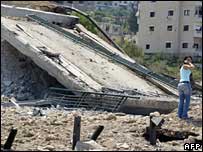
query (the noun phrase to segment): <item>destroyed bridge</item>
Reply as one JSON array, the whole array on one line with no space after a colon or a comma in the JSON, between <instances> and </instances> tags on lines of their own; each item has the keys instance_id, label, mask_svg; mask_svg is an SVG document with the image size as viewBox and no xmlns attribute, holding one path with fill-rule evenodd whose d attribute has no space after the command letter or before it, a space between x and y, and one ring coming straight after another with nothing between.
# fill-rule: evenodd
<instances>
[{"instance_id":1,"label":"destroyed bridge","mask_svg":"<svg viewBox=\"0 0 203 152\"><path fill-rule=\"evenodd\" d=\"M139 64L128 56L102 31L109 41L108 43L89 31L79 23L79 18L75 16L67 15L24 8L9 6L1 4L1 42L6 41L14 47L21 53L31 59L35 64L57 80L61 84L66 88L59 88L53 87L49 89L43 100L32 104L50 104L48 103L62 104L74 107L81 107L97 109L103 109L113 111L134 112L138 113L144 109L149 112L156 110L163 112L169 112L177 107L178 100L177 97L178 93L176 88L178 81L174 79L156 73ZM201 87L196 85L195 90L201 90ZM72 8L74 10L81 13L80 11Z\"/></svg>"}]
</instances>

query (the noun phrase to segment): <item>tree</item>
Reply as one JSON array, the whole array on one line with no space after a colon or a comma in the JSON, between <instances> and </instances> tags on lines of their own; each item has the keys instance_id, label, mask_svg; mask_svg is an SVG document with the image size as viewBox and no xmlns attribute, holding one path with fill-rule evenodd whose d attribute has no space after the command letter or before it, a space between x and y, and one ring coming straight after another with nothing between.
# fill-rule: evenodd
<instances>
[{"instance_id":1,"label":"tree","mask_svg":"<svg viewBox=\"0 0 203 152\"><path fill-rule=\"evenodd\" d=\"M137 17L138 16L136 16L134 11L131 11L131 13L128 19L129 29L131 32L136 33L138 30Z\"/></svg>"}]
</instances>

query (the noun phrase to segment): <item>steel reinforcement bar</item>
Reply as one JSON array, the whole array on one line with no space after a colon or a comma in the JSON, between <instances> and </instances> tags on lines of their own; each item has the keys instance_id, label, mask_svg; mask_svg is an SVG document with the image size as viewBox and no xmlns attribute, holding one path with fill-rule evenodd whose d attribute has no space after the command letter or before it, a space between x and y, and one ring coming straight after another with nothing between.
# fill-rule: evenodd
<instances>
[{"instance_id":1,"label":"steel reinforcement bar","mask_svg":"<svg viewBox=\"0 0 203 152\"><path fill-rule=\"evenodd\" d=\"M138 96L133 96L122 94L101 93L102 92L88 92L77 90L72 90L61 88L57 88L51 87L46 95L45 94L44 100L56 105L60 105L71 108L83 108L97 110L104 110L108 111L115 112L119 111L120 107L124 104L127 99L130 98L135 100L139 100L142 99Z\"/></svg>"}]
</instances>

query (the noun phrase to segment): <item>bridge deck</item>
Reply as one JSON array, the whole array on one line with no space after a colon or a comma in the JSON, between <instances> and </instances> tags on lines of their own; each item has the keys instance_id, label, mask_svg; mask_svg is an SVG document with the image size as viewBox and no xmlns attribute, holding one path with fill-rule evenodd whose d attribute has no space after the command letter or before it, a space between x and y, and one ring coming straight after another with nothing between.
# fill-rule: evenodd
<instances>
[{"instance_id":1,"label":"bridge deck","mask_svg":"<svg viewBox=\"0 0 203 152\"><path fill-rule=\"evenodd\" d=\"M3 38L5 39L17 48L20 52L25 53L21 49L22 45L26 42L29 46L30 49L25 50L28 51L34 51L31 49L36 49L39 51L37 53L39 58L37 59L30 55L31 58L36 62L37 62L40 67L46 70L52 70L54 71L47 71L50 73L65 86L69 87L65 81L65 79L62 79L59 74L52 69L40 66L40 61L38 60L44 60L40 56L42 55L40 51L37 47L45 47L48 52L55 53L60 53L63 64L59 65L56 61L54 63L56 67L64 69L68 71L69 73L68 77L72 76L72 80L74 79L82 84L86 84L88 88L92 88L95 90L99 90L103 87L113 88L118 89L136 89L161 93L164 93L154 85L147 81L139 77L133 72L120 64L114 62L109 60L108 58L97 53L93 50L89 48L82 46L78 43L72 40L68 39L61 35L43 26L36 23L16 20L7 19L1 16L1 24L4 26L1 28L3 31ZM18 44L14 41L18 38ZM22 29L16 26L17 23ZM68 30L72 32L74 30Z\"/></svg>"}]
</instances>

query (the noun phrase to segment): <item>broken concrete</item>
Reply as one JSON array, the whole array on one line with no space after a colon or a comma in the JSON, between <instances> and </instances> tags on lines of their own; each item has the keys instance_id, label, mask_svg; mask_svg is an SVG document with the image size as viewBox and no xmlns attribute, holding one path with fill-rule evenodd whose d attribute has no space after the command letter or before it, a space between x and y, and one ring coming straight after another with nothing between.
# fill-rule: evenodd
<instances>
[{"instance_id":1,"label":"broken concrete","mask_svg":"<svg viewBox=\"0 0 203 152\"><path fill-rule=\"evenodd\" d=\"M77 142L75 147L75 151L104 151L105 150L104 147L103 147L94 141L92 140L88 141L79 141Z\"/></svg>"},{"instance_id":2,"label":"broken concrete","mask_svg":"<svg viewBox=\"0 0 203 152\"><path fill-rule=\"evenodd\" d=\"M30 14L34 14L48 21L49 22L54 23L58 23L62 25L66 25L66 26L71 24L75 24L79 22L79 18L75 16L66 15L50 12L48 12L37 10L26 8L11 6L1 4L1 16L5 16L20 17L26 17L26 15Z\"/></svg>"},{"instance_id":3,"label":"broken concrete","mask_svg":"<svg viewBox=\"0 0 203 152\"><path fill-rule=\"evenodd\" d=\"M146 90L150 91L153 90L158 92L163 93L161 90L137 76L131 71L125 67L116 63L114 63L107 58L100 55L88 48L82 47L74 42L65 38L57 33L42 26L26 22L16 21L2 18L2 24L1 29L3 37L14 46L21 52L32 59L36 64L45 70L49 72L49 74L55 77L61 83L68 88L99 91L103 87L108 87L120 89L122 88L129 89L135 89ZM65 59L62 66L56 63L45 55L41 54L41 51L36 48L38 45L47 47L49 52L59 53L62 55L62 59ZM33 36L31 37L21 31L17 30L14 24L19 24L28 34ZM73 65L77 65L78 69L77 69L70 65L71 62ZM79 69L80 72L75 73L76 75L73 74L72 70L78 71ZM87 61L93 59L94 57L94 62ZM82 73L82 76L79 76L78 73ZM74 53L76 55L71 55ZM66 66L69 65L70 67Z\"/></svg>"},{"instance_id":4,"label":"broken concrete","mask_svg":"<svg viewBox=\"0 0 203 152\"><path fill-rule=\"evenodd\" d=\"M189 114L193 119L190 122L177 118L177 109L171 113L166 115L161 114L165 121L162 127L164 131L164 135L170 135L175 138L166 142L166 137L159 141L157 139L157 146L153 146L145 139L144 134L149 124L149 116L134 115L110 113L98 111L85 111L80 109L74 110L58 110L54 108L48 108L44 110L46 113L46 117L38 116L31 116L34 108L30 107L22 107L20 110L13 107L6 108L2 106L1 110L1 143L5 143L10 129L14 124L18 129L18 133L12 147L14 150L29 151L46 150L49 148L55 151L71 151L72 147L72 138L74 117L76 114L82 116L81 139L82 141L86 140L91 135L98 125L103 125L104 129L101 135L97 139L97 143L109 151L120 151L124 150L133 151L155 151L158 149L162 151L183 151L185 142L184 139L177 140L178 134L172 134L175 133L191 133L199 135L191 137L202 142L202 104L190 107ZM192 139L189 136L186 138Z\"/></svg>"},{"instance_id":5,"label":"broken concrete","mask_svg":"<svg viewBox=\"0 0 203 152\"><path fill-rule=\"evenodd\" d=\"M43 96L47 88L51 86L61 86L57 81L56 79L52 77L45 71L44 71L37 66L27 57L18 51L11 45L6 41L1 42L1 95L7 96L10 97L14 97L18 100L31 100L37 98L39 98Z\"/></svg>"}]
</instances>

